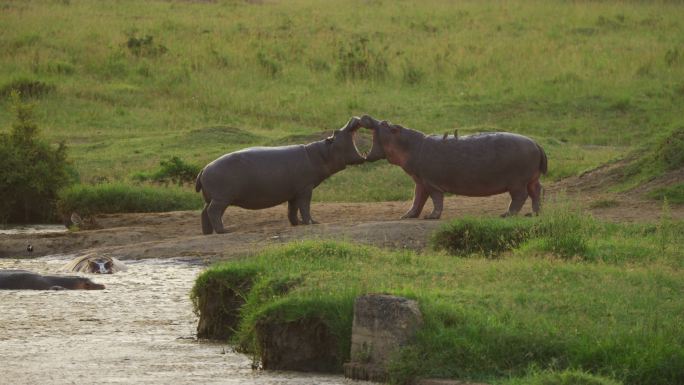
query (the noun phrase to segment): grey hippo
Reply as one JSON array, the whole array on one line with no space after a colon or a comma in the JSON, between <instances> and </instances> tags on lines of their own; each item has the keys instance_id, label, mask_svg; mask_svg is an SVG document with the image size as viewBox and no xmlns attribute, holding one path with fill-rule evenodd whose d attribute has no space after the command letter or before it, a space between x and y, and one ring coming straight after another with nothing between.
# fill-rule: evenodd
<instances>
[{"instance_id":1,"label":"grey hippo","mask_svg":"<svg viewBox=\"0 0 684 385\"><path fill-rule=\"evenodd\" d=\"M415 218L419 216L429 196L433 200L434 209L425 219L439 219L442 213L444 193L450 193L467 196L488 196L508 192L512 199L507 211L502 216L516 215L530 196L532 203L533 213L538 214L540 210L540 202L543 189L539 181L540 175L547 173L547 158L543 149L533 140L521 135L501 132L480 134L460 137L456 135L426 135L421 132L364 115L360 120L361 126L373 131L373 145L366 159L371 162L386 158L389 163L400 166L415 182L414 200L411 209L401 218Z\"/></svg>"},{"instance_id":2,"label":"grey hippo","mask_svg":"<svg viewBox=\"0 0 684 385\"><path fill-rule=\"evenodd\" d=\"M43 275L25 270L0 270L0 289L11 290L99 290L105 289L104 285L95 283L89 279L84 277L74 276Z\"/></svg>"},{"instance_id":3,"label":"grey hippo","mask_svg":"<svg viewBox=\"0 0 684 385\"><path fill-rule=\"evenodd\" d=\"M110 274L121 271L126 271L128 267L118 260L118 259L106 256L100 256L89 254L87 254L76 258L66 264L61 270L66 271L99 274Z\"/></svg>"},{"instance_id":4,"label":"grey hippo","mask_svg":"<svg viewBox=\"0 0 684 385\"><path fill-rule=\"evenodd\" d=\"M317 223L311 218L310 205L314 188L327 178L351 165L363 163L365 159L359 153L354 142L354 136L359 127L359 118L352 118L343 128L334 130L333 135L326 139L303 145L294 145L275 147L252 147L224 155L205 166L196 179L196 191L201 191L206 204L201 215L202 230L204 234L225 233L222 216L228 206L232 205L248 209L261 209L275 206L285 202L288 202L288 218L291 225ZM300 212L301 220L297 217Z\"/></svg>"}]
</instances>

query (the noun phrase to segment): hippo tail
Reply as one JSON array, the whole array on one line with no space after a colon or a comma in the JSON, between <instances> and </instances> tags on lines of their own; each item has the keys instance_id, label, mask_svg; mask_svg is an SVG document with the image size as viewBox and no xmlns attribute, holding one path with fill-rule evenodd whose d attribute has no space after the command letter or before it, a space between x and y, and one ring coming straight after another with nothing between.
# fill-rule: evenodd
<instances>
[{"instance_id":1,"label":"hippo tail","mask_svg":"<svg viewBox=\"0 0 684 385\"><path fill-rule=\"evenodd\" d=\"M198 174L196 178L195 188L196 192L200 192L202 190L201 177L204 170L202 169Z\"/></svg>"},{"instance_id":2,"label":"hippo tail","mask_svg":"<svg viewBox=\"0 0 684 385\"><path fill-rule=\"evenodd\" d=\"M546 174L548 169L547 168L547 157L545 152L542 147L537 144L537 146L541 154L541 158L540 162L539 169L542 174Z\"/></svg>"}]
</instances>

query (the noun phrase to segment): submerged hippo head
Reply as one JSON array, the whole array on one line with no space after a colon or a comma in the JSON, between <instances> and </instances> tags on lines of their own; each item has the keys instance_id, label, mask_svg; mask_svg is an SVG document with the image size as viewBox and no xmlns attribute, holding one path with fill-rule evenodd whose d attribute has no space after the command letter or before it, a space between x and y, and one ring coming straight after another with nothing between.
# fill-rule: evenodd
<instances>
[{"instance_id":1,"label":"submerged hippo head","mask_svg":"<svg viewBox=\"0 0 684 385\"><path fill-rule=\"evenodd\" d=\"M361 126L359 118L353 117L343 128L334 130L332 135L325 140L328 147L329 145L329 153L333 162L343 167L347 165L361 164L366 160L359 152L355 142L355 137L356 133Z\"/></svg>"},{"instance_id":2,"label":"submerged hippo head","mask_svg":"<svg viewBox=\"0 0 684 385\"><path fill-rule=\"evenodd\" d=\"M97 258L99 259L92 259L88 261L88 271L92 273L101 274L113 274L113 263L111 259Z\"/></svg>"},{"instance_id":3,"label":"submerged hippo head","mask_svg":"<svg viewBox=\"0 0 684 385\"><path fill-rule=\"evenodd\" d=\"M390 163L402 165L408 160L410 151L417 141L424 137L422 133L393 124L387 121L379 121L365 114L359 121L360 126L372 130L373 134L372 148L366 158L367 161L371 162L386 158Z\"/></svg>"},{"instance_id":4,"label":"submerged hippo head","mask_svg":"<svg viewBox=\"0 0 684 385\"><path fill-rule=\"evenodd\" d=\"M42 276L40 279L40 284L44 286L48 286L42 289L47 288L51 290L100 290L105 289L104 285L93 282L88 278L77 276Z\"/></svg>"}]
</instances>

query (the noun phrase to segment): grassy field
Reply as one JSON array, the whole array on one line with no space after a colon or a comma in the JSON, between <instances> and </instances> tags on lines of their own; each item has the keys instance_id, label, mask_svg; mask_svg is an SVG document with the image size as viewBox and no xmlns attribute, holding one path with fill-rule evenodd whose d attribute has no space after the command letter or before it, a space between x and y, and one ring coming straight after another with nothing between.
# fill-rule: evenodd
<instances>
[{"instance_id":1,"label":"grassy field","mask_svg":"<svg viewBox=\"0 0 684 385\"><path fill-rule=\"evenodd\" d=\"M200 276L193 291L197 306L202 302L204 293L227 287L244 287L245 276L251 280L250 290L241 294L246 302L240 312L240 322L232 341L258 357L261 348L254 324L288 322L306 319L320 319L339 340L343 363L349 354L353 299L361 293L391 293L417 299L426 321L414 344L406 346L390 367L392 383L403 383L415 377L458 378L485 381L494 384L545 384L549 385L610 384L675 384L684 381L684 336L681 331L683 281L681 252L683 238L675 235L682 231L681 224L668 222L666 214L659 225L620 225L600 223L564 207L542 219L521 219L517 222L499 219L484 220L473 226L473 220L460 220L446 226L441 231L456 234L465 226L482 251L460 250L459 257L433 251L420 254L408 251L390 252L368 247L321 241L288 244L240 261L215 265ZM506 238L511 224L536 226L538 230L508 251L489 253L489 239ZM562 239L572 239L586 247L569 249ZM589 374L604 377L604 382L590 378Z\"/></svg>"},{"instance_id":2,"label":"grassy field","mask_svg":"<svg viewBox=\"0 0 684 385\"><path fill-rule=\"evenodd\" d=\"M269 145L314 139L321 132L342 126L350 116L366 113L427 132L440 133L458 128L460 133L503 130L529 135L540 141L549 155L550 179L573 175L626 153L657 133L684 124L684 7L676 2L461 1L381 1L344 0L332 6L324 2L298 0L254 2L232 1L203 2L122 0L114 2L45 0L28 2L0 1L0 96L16 87L35 100L38 124L50 141L65 140L83 184L105 181L130 183L132 174L154 170L160 161L176 156L200 166L226 152L253 145ZM318 200L352 201L406 199L412 195L412 183L401 171L384 163L345 170L319 187L313 197ZM0 129L5 130L13 119L6 99L0 100Z\"/></svg>"}]
</instances>

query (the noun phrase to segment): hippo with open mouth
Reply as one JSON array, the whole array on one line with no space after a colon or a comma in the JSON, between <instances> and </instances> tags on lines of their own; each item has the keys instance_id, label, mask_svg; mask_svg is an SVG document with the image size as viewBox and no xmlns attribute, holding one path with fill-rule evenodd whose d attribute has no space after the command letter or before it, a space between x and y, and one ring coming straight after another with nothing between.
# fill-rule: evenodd
<instances>
[{"instance_id":1,"label":"hippo with open mouth","mask_svg":"<svg viewBox=\"0 0 684 385\"><path fill-rule=\"evenodd\" d=\"M100 290L105 289L104 285L96 283L85 277L73 276L62 276L44 275L24 270L0 270L0 289L11 290Z\"/></svg>"},{"instance_id":2,"label":"hippo with open mouth","mask_svg":"<svg viewBox=\"0 0 684 385\"><path fill-rule=\"evenodd\" d=\"M196 179L196 191L201 192L206 203L201 215L202 230L204 234L225 233L222 216L228 206L232 205L248 209L262 209L288 202L288 219L292 225L317 223L311 218L310 205L313 189L330 176L344 169L348 165L364 163L365 159L358 151L354 142L354 136L359 127L359 118L352 118L343 128L335 130L332 135L326 139L307 144L275 147L252 147L224 155L205 166ZM300 212L301 220L297 217Z\"/></svg>"},{"instance_id":3,"label":"hippo with open mouth","mask_svg":"<svg viewBox=\"0 0 684 385\"><path fill-rule=\"evenodd\" d=\"M360 126L373 130L373 145L366 159L370 162L386 158L389 163L400 166L415 181L415 193L412 208L401 218L415 218L419 216L428 198L432 198L434 209L425 219L439 219L442 213L444 193L450 193L467 196L487 196L508 192L512 199L508 209L502 216L516 215L530 196L532 203L533 213L538 214L540 210L540 202L543 189L539 181L540 175L547 173L547 158L543 149L530 138L512 133L488 133L459 137L455 135L426 135L421 132L383 121L379 121L365 114L360 120Z\"/></svg>"}]
</instances>

